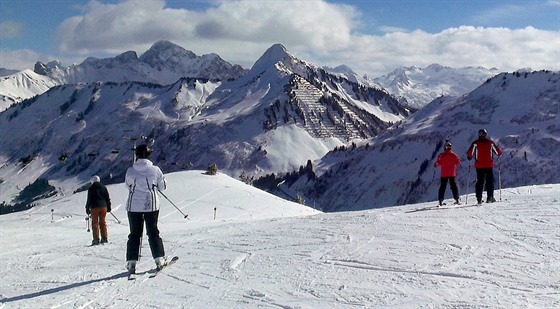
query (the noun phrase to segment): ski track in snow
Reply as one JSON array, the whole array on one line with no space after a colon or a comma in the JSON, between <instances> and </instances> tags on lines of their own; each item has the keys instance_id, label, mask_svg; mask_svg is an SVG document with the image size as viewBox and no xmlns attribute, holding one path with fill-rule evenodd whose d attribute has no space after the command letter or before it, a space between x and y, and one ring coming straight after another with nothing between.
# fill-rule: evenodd
<instances>
[{"instance_id":1,"label":"ski track in snow","mask_svg":"<svg viewBox=\"0 0 560 309\"><path fill-rule=\"evenodd\" d=\"M128 225L109 223L110 244L88 247L91 235L86 233L82 215L72 214L51 222L50 207L38 207L25 212L0 217L2 253L0 308L317 308L353 308L360 307L403 308L552 308L560 306L560 241L559 184L504 190L504 201L477 207L448 206L440 210L414 211L432 206L428 203L354 212L317 214L310 216L242 221L182 221L171 206L160 218L160 230L169 256L178 255L180 259L155 277L149 278L154 264L145 238L136 280L127 280L124 258ZM201 202L217 189L194 199ZM123 220L127 215L123 208L118 214ZM20 225L33 226L19 233ZM189 202L192 211L197 203Z\"/></svg>"}]
</instances>

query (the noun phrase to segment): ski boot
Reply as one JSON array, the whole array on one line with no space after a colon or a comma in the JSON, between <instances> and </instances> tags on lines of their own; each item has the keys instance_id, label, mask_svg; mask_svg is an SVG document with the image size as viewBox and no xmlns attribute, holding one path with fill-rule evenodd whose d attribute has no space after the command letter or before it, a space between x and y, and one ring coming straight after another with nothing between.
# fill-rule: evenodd
<instances>
[{"instance_id":1,"label":"ski boot","mask_svg":"<svg viewBox=\"0 0 560 309\"><path fill-rule=\"evenodd\" d=\"M138 261L130 260L128 262L127 260L127 265L126 267L128 271L129 274L135 274L136 268L136 262Z\"/></svg>"},{"instance_id":2,"label":"ski boot","mask_svg":"<svg viewBox=\"0 0 560 309\"><path fill-rule=\"evenodd\" d=\"M158 257L154 259L156 266L157 271L159 271L163 269L166 265L166 261L165 257Z\"/></svg>"}]
</instances>

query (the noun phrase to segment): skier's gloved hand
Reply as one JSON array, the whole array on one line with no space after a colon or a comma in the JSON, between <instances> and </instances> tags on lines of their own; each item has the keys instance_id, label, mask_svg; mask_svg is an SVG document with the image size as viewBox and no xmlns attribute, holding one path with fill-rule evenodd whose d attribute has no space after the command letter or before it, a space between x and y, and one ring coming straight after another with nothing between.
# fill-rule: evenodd
<instances>
[{"instance_id":1,"label":"skier's gloved hand","mask_svg":"<svg viewBox=\"0 0 560 309\"><path fill-rule=\"evenodd\" d=\"M109 205L107 208L107 212L109 212L110 214L111 210L111 206Z\"/></svg>"},{"instance_id":2,"label":"skier's gloved hand","mask_svg":"<svg viewBox=\"0 0 560 309\"><path fill-rule=\"evenodd\" d=\"M470 162L472 159L472 157L471 156L467 156L467 158Z\"/></svg>"},{"instance_id":3,"label":"skier's gloved hand","mask_svg":"<svg viewBox=\"0 0 560 309\"><path fill-rule=\"evenodd\" d=\"M86 208L86 214L89 215L91 214L90 208Z\"/></svg>"}]
</instances>

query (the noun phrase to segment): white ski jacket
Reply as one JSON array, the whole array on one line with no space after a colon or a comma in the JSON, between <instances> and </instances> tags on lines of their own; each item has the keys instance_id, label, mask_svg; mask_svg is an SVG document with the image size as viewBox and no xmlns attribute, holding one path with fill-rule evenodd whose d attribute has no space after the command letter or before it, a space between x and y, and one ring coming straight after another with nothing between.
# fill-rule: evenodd
<instances>
[{"instance_id":1,"label":"white ski jacket","mask_svg":"<svg viewBox=\"0 0 560 309\"><path fill-rule=\"evenodd\" d=\"M128 188L129 192L127 203L127 211L132 212L151 212L159 210L159 198L157 191L166 189L166 182L163 174L159 167L155 166L149 159L139 159L126 171L125 183Z\"/></svg>"}]
</instances>

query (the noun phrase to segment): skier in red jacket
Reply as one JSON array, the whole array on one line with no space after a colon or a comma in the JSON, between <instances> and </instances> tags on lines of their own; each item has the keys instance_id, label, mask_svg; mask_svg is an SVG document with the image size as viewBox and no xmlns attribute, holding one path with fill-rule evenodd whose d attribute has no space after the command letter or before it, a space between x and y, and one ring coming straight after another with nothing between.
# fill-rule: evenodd
<instances>
[{"instance_id":1,"label":"skier in red jacket","mask_svg":"<svg viewBox=\"0 0 560 309\"><path fill-rule=\"evenodd\" d=\"M475 160L475 166L477 175L477 179L475 187L476 196L478 204L482 204L482 195L485 182L486 182L487 199L486 203L491 203L496 201L494 197L494 179L493 168L494 164L493 157L495 153L499 157L502 153L501 149L491 140L487 136L487 130L481 128L478 132L479 137L477 140L473 141L467 153L467 159L470 161L474 156Z\"/></svg>"},{"instance_id":2,"label":"skier in red jacket","mask_svg":"<svg viewBox=\"0 0 560 309\"><path fill-rule=\"evenodd\" d=\"M438 193L439 206L443 205L444 196L448 181L449 182L452 193L455 200L455 204L459 204L459 197L458 188L455 180L456 174L456 167L460 165L460 160L458 156L451 150L452 146L451 142L446 142L444 152L439 154L437 160L434 165L436 168L441 165L441 170L440 185Z\"/></svg>"}]
</instances>

